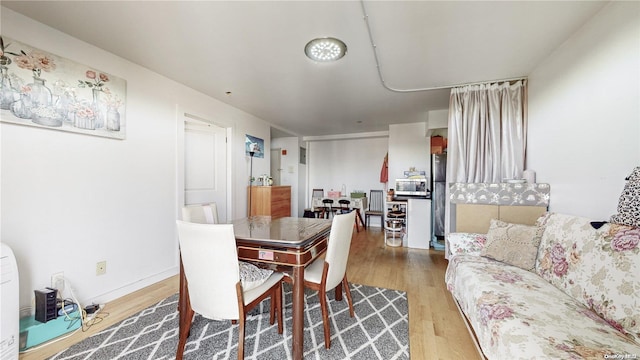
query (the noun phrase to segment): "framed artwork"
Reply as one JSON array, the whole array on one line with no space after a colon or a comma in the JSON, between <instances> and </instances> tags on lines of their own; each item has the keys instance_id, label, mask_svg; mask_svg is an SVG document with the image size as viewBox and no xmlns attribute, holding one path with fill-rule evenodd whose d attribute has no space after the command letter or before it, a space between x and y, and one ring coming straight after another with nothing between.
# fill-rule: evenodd
<instances>
[{"instance_id":1,"label":"framed artwork","mask_svg":"<svg viewBox=\"0 0 640 360\"><path fill-rule=\"evenodd\" d=\"M253 157L260 158L264 158L264 140L250 135L246 134L245 143L245 150L247 156L251 156L250 152L254 152Z\"/></svg>"},{"instance_id":2,"label":"framed artwork","mask_svg":"<svg viewBox=\"0 0 640 360\"><path fill-rule=\"evenodd\" d=\"M80 133L117 139L124 139L126 130L126 81L110 74L56 55L38 49L6 37L0 37L0 66L1 76L0 99L0 121L15 124Z\"/></svg>"}]
</instances>

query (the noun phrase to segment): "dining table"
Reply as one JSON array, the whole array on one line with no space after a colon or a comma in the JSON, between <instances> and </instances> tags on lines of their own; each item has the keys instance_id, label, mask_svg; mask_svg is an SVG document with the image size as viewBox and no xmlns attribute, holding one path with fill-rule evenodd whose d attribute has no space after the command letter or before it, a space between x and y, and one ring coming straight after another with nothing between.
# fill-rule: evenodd
<instances>
[{"instance_id":1,"label":"dining table","mask_svg":"<svg viewBox=\"0 0 640 360\"><path fill-rule=\"evenodd\" d=\"M232 221L239 260L247 261L282 271L291 278L292 286L292 359L303 359L304 319L304 269L317 258L326 252L328 239L332 221L326 219L286 217L274 219L268 216L253 216ZM180 317L185 315L184 307L188 300L188 293L187 284L181 262L180 267L180 286L179 305Z\"/></svg>"}]
</instances>

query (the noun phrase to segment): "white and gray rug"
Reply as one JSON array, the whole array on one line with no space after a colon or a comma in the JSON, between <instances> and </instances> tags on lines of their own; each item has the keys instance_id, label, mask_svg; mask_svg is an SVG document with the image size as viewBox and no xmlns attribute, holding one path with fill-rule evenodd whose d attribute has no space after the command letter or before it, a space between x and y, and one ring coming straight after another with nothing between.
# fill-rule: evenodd
<instances>
[{"instance_id":1,"label":"white and gray rug","mask_svg":"<svg viewBox=\"0 0 640 360\"><path fill-rule=\"evenodd\" d=\"M401 291L351 284L356 317L350 318L345 295L342 301L335 301L333 291L329 297L329 303L332 341L330 349L325 349L321 312L317 292L305 290L304 359L409 359L408 306L406 293ZM178 318L176 294L109 328L88 338L53 356L49 360L114 359L174 359L178 337ZM268 300L251 312L246 320L245 359L291 359L291 326L292 322L291 301L291 288L285 283L284 312L285 323L283 335L277 333L277 324L269 325L269 304ZM237 346L238 326L228 321L211 321L196 315L184 354L185 360L200 359L237 359Z\"/></svg>"}]
</instances>

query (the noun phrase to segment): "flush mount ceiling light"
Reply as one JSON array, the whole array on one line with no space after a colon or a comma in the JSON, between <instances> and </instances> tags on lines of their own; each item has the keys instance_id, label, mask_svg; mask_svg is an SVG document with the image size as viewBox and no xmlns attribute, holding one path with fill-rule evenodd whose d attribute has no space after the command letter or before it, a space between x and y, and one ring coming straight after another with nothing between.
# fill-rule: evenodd
<instances>
[{"instance_id":1,"label":"flush mount ceiling light","mask_svg":"<svg viewBox=\"0 0 640 360\"><path fill-rule=\"evenodd\" d=\"M326 62L335 61L341 58L346 54L347 48L344 42L335 38L328 37L326 38L316 38L307 43L305 47L305 52L306 56L315 61L322 62Z\"/></svg>"}]
</instances>

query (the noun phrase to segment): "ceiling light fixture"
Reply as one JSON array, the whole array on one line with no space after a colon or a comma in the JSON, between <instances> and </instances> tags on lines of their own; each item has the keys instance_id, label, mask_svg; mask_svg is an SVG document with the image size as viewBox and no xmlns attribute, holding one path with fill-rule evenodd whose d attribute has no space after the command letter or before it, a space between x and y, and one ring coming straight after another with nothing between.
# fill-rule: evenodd
<instances>
[{"instance_id":1,"label":"ceiling light fixture","mask_svg":"<svg viewBox=\"0 0 640 360\"><path fill-rule=\"evenodd\" d=\"M347 48L346 44L340 40L335 38L328 37L326 38L316 38L307 43L305 47L305 52L306 56L315 61L322 62L326 62L335 61L341 58L346 54Z\"/></svg>"}]
</instances>

